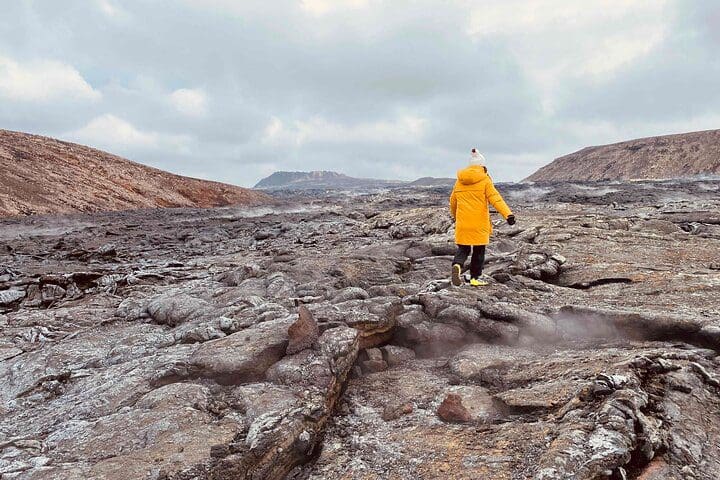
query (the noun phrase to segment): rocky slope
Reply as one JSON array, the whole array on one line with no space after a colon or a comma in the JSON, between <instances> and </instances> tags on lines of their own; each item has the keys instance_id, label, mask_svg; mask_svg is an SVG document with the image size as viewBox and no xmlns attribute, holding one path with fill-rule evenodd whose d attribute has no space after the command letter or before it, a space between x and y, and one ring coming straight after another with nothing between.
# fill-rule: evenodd
<instances>
[{"instance_id":1,"label":"rocky slope","mask_svg":"<svg viewBox=\"0 0 720 480\"><path fill-rule=\"evenodd\" d=\"M114 155L84 146L36 135L0 130L0 216L69 212L82 212L165 207L208 207L238 204L254 204L268 200L262 193L230 185L179 176L138 164Z\"/></svg>"},{"instance_id":2,"label":"rocky slope","mask_svg":"<svg viewBox=\"0 0 720 480\"><path fill-rule=\"evenodd\" d=\"M156 210L0 220L0 476L4 479L408 479L571 479L708 480L720 478L720 226L720 181L500 187L519 219L513 228L499 221L487 258L488 288L452 287L448 281L453 226L446 207L448 188L396 190L387 194L299 197L271 213L238 208Z\"/></svg>"},{"instance_id":3,"label":"rocky slope","mask_svg":"<svg viewBox=\"0 0 720 480\"><path fill-rule=\"evenodd\" d=\"M308 190L357 189L380 188L402 184L404 182L350 177L343 174L331 171L292 172L282 171L278 171L259 181L254 188L258 189L279 190Z\"/></svg>"},{"instance_id":4,"label":"rocky slope","mask_svg":"<svg viewBox=\"0 0 720 480\"><path fill-rule=\"evenodd\" d=\"M720 175L720 130L707 131L643 138L609 145L589 147L557 159L528 177L525 181L543 182L555 181L619 180L642 179L667 179L697 176Z\"/></svg>"}]
</instances>

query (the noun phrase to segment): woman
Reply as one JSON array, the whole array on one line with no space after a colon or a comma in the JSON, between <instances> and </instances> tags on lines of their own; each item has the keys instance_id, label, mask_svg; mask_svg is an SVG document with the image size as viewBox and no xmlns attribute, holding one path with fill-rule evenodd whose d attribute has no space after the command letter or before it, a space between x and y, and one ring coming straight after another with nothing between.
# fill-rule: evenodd
<instances>
[{"instance_id":1,"label":"woman","mask_svg":"<svg viewBox=\"0 0 720 480\"><path fill-rule=\"evenodd\" d=\"M472 249L470 268L470 286L483 286L489 284L481 278L486 248L492 232L492 225L489 212L488 203L492 205L506 220L511 225L515 225L515 217L510 209L494 186L485 166L485 159L476 148L471 149L470 166L457 172L457 180L450 197L450 209L452 217L456 221L455 232L455 240L458 248L452 264L452 284L459 287L462 283L462 268Z\"/></svg>"}]
</instances>

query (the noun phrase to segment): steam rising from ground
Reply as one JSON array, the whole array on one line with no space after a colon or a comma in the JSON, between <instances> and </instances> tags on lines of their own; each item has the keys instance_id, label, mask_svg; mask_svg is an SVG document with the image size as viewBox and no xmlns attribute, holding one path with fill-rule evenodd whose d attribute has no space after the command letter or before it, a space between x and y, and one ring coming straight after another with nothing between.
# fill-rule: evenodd
<instances>
[{"instance_id":1,"label":"steam rising from ground","mask_svg":"<svg viewBox=\"0 0 720 480\"><path fill-rule=\"evenodd\" d=\"M322 210L327 210L327 207L323 208L319 205L310 205L312 206L294 207L282 207L274 206L252 207L231 207L223 209L228 214L214 217L212 218L254 218L274 214L290 214L316 212Z\"/></svg>"},{"instance_id":2,"label":"steam rising from ground","mask_svg":"<svg viewBox=\"0 0 720 480\"><path fill-rule=\"evenodd\" d=\"M562 311L554 316L556 323L558 336L565 340L576 339L601 339L614 340L627 337L616 325L611 319L597 315Z\"/></svg>"},{"instance_id":3,"label":"steam rising from ground","mask_svg":"<svg viewBox=\"0 0 720 480\"><path fill-rule=\"evenodd\" d=\"M720 190L720 184L700 183L698 183L697 186L700 189L704 191L716 191Z\"/></svg>"},{"instance_id":4,"label":"steam rising from ground","mask_svg":"<svg viewBox=\"0 0 720 480\"><path fill-rule=\"evenodd\" d=\"M569 189L574 189L580 191L582 196L589 197L600 197L612 193L619 192L620 190L616 188L608 187L598 187L574 184L569 186Z\"/></svg>"},{"instance_id":5,"label":"steam rising from ground","mask_svg":"<svg viewBox=\"0 0 720 480\"><path fill-rule=\"evenodd\" d=\"M555 189L548 187L539 187L531 186L520 190L513 190L506 193L505 196L512 200L519 201L536 201L540 199Z\"/></svg>"}]
</instances>

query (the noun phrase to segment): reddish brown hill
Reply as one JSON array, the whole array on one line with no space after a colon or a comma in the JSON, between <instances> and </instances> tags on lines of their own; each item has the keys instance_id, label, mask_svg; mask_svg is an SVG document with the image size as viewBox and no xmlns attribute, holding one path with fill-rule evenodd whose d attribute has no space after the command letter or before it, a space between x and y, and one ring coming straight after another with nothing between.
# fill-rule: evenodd
<instances>
[{"instance_id":1,"label":"reddish brown hill","mask_svg":"<svg viewBox=\"0 0 720 480\"><path fill-rule=\"evenodd\" d=\"M720 174L720 130L705 131L637 139L609 145L589 147L557 159L528 177L525 181L560 181L658 179L665 179Z\"/></svg>"},{"instance_id":2,"label":"reddish brown hill","mask_svg":"<svg viewBox=\"0 0 720 480\"><path fill-rule=\"evenodd\" d=\"M263 193L226 184L185 177L142 165L93 148L45 137L0 129L0 216L52 213L82 212L165 207L209 207L241 204L245 205L262 203L269 198Z\"/></svg>"}]
</instances>

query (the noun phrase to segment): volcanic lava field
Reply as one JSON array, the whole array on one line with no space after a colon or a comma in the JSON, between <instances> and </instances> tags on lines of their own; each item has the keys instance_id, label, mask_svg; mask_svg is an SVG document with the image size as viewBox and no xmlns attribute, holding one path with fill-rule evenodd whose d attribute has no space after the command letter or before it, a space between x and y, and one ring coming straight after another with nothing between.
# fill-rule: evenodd
<instances>
[{"instance_id":1,"label":"volcanic lava field","mask_svg":"<svg viewBox=\"0 0 720 480\"><path fill-rule=\"evenodd\" d=\"M17 217L0 219L0 478L5 479L562 479L718 479L720 471L720 180L498 185L519 221L508 227L498 215L485 269L491 285L480 288L449 285L449 265L455 249L446 188L400 188L362 192L278 192L276 204L264 208L160 209L76 215Z\"/></svg>"}]
</instances>

